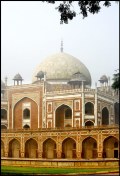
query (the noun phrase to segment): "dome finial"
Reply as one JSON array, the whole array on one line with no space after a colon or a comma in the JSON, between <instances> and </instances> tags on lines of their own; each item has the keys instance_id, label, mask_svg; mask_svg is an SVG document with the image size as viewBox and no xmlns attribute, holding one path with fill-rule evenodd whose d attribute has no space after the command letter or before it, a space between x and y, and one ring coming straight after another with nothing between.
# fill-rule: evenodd
<instances>
[{"instance_id":1,"label":"dome finial","mask_svg":"<svg viewBox=\"0 0 120 176\"><path fill-rule=\"evenodd\" d=\"M63 52L63 40L61 40L61 52Z\"/></svg>"}]
</instances>

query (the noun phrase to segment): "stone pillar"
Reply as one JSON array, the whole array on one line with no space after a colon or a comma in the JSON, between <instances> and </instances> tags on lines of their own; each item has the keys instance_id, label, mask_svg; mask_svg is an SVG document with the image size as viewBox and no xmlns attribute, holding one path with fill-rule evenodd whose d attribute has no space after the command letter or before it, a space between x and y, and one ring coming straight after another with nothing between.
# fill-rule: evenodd
<instances>
[{"instance_id":1,"label":"stone pillar","mask_svg":"<svg viewBox=\"0 0 120 176\"><path fill-rule=\"evenodd\" d=\"M20 151L22 152L20 152L20 157L23 158L25 157L25 152Z\"/></svg>"},{"instance_id":2,"label":"stone pillar","mask_svg":"<svg viewBox=\"0 0 120 176\"><path fill-rule=\"evenodd\" d=\"M103 158L102 154L103 156L102 152L103 154L103 145L102 138L102 134L98 134L98 138L97 142L98 140L97 147L97 152L99 160L101 158Z\"/></svg>"},{"instance_id":3,"label":"stone pillar","mask_svg":"<svg viewBox=\"0 0 120 176\"><path fill-rule=\"evenodd\" d=\"M43 152L43 148L42 150L43 147L42 144L43 146L43 142L40 141L42 141L41 136L38 138L38 158L42 158L43 156L42 157Z\"/></svg>"},{"instance_id":4,"label":"stone pillar","mask_svg":"<svg viewBox=\"0 0 120 176\"><path fill-rule=\"evenodd\" d=\"M57 151L57 157L59 160L62 156L61 157L62 152L61 151Z\"/></svg>"},{"instance_id":5,"label":"stone pillar","mask_svg":"<svg viewBox=\"0 0 120 176\"><path fill-rule=\"evenodd\" d=\"M77 137L76 150L76 157L77 159L81 159L82 147L82 143L80 139L82 137L80 136Z\"/></svg>"},{"instance_id":6,"label":"stone pillar","mask_svg":"<svg viewBox=\"0 0 120 176\"><path fill-rule=\"evenodd\" d=\"M81 159L81 153L83 152L80 151L78 152L77 153L76 151L77 159Z\"/></svg>"},{"instance_id":7,"label":"stone pillar","mask_svg":"<svg viewBox=\"0 0 120 176\"><path fill-rule=\"evenodd\" d=\"M98 157L99 159L102 158L102 152L98 152Z\"/></svg>"},{"instance_id":8,"label":"stone pillar","mask_svg":"<svg viewBox=\"0 0 120 176\"><path fill-rule=\"evenodd\" d=\"M20 153L20 157L23 158L25 157L25 145L24 136L22 136L21 139L21 146ZM22 135L24 135L23 133Z\"/></svg>"},{"instance_id":9,"label":"stone pillar","mask_svg":"<svg viewBox=\"0 0 120 176\"><path fill-rule=\"evenodd\" d=\"M5 157L8 157L8 151L5 151L4 154Z\"/></svg>"},{"instance_id":10,"label":"stone pillar","mask_svg":"<svg viewBox=\"0 0 120 176\"><path fill-rule=\"evenodd\" d=\"M42 158L42 151L39 151L38 149L38 158Z\"/></svg>"}]
</instances>

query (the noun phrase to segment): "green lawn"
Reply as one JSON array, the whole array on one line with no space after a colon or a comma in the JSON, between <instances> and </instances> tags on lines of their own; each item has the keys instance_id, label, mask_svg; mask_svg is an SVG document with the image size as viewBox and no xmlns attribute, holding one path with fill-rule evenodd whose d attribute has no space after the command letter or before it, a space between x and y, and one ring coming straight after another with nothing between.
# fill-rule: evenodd
<instances>
[{"instance_id":1,"label":"green lawn","mask_svg":"<svg viewBox=\"0 0 120 176\"><path fill-rule=\"evenodd\" d=\"M90 169L86 168L42 168L38 167L40 168L25 167L9 166L1 166L1 171L2 175L7 174L7 175L12 174L18 174L22 175L31 174L62 174L77 173L89 173L87 172L94 173L104 171L108 171L110 172L118 170L119 169L113 168L97 168L93 169L95 168Z\"/></svg>"}]
</instances>

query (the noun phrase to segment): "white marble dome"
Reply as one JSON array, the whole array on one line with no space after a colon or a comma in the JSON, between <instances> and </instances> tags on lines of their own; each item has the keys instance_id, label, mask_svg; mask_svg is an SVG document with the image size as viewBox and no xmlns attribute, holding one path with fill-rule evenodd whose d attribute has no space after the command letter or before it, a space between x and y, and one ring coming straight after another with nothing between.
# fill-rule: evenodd
<instances>
[{"instance_id":1,"label":"white marble dome","mask_svg":"<svg viewBox=\"0 0 120 176\"><path fill-rule=\"evenodd\" d=\"M46 79L49 80L70 80L73 74L77 73L75 72L79 72L81 73L85 76L86 80L90 86L91 84L91 76L89 71L83 63L78 59L66 53L62 52L49 56L42 61L35 69L33 73L32 80L33 83L38 80L37 79L36 75L41 71L46 72Z\"/></svg>"}]
</instances>

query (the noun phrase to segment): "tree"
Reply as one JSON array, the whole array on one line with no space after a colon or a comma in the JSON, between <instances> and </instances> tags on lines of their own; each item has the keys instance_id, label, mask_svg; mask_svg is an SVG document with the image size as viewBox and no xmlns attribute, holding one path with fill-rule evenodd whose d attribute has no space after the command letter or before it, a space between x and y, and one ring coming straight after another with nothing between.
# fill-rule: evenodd
<instances>
[{"instance_id":1,"label":"tree","mask_svg":"<svg viewBox=\"0 0 120 176\"><path fill-rule=\"evenodd\" d=\"M119 73L115 73L117 74L114 74L112 88L116 91L120 90L119 89Z\"/></svg>"},{"instance_id":2,"label":"tree","mask_svg":"<svg viewBox=\"0 0 120 176\"><path fill-rule=\"evenodd\" d=\"M65 23L67 24L69 19L70 20L71 20L78 15L76 11L74 9L73 3L76 2L78 6L80 11L79 14L82 14L83 18L87 17L88 15L88 13L94 14L100 12L101 7L102 5L106 7L112 6L111 5L111 1L41 1L43 2L47 2L53 4L55 4L57 2L61 3L56 8L60 14L61 18L60 16L60 22L61 24ZM118 2L120 1L116 1L114 2Z\"/></svg>"}]
</instances>

